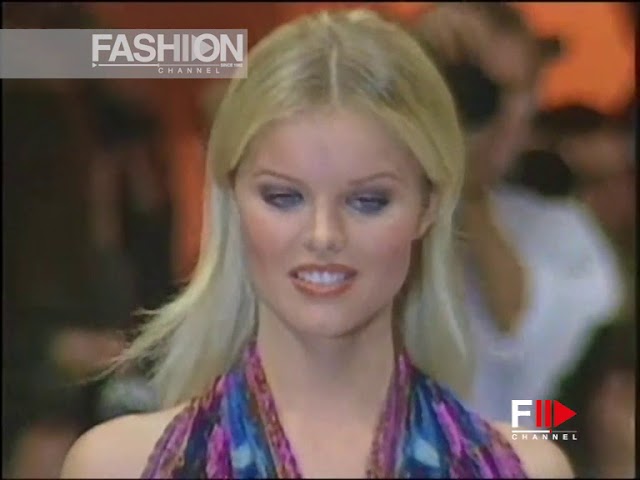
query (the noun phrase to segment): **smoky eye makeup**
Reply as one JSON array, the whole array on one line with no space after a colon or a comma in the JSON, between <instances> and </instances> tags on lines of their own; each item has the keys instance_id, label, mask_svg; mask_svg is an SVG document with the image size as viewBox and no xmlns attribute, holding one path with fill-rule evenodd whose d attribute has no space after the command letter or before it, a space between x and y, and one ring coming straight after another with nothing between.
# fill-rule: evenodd
<instances>
[{"instance_id":1,"label":"smoky eye makeup","mask_svg":"<svg viewBox=\"0 0 640 480\"><path fill-rule=\"evenodd\" d=\"M290 187L270 185L260 185L258 189L260 196L265 203L280 210L289 210L299 205L303 200L302 194L294 188Z\"/></svg>"},{"instance_id":2,"label":"smoky eye makeup","mask_svg":"<svg viewBox=\"0 0 640 480\"><path fill-rule=\"evenodd\" d=\"M374 215L380 213L387 207L391 200L391 196L389 192L385 190L373 190L369 191L365 191L352 194L347 199L347 203L354 211L367 215Z\"/></svg>"},{"instance_id":3,"label":"smoky eye makeup","mask_svg":"<svg viewBox=\"0 0 640 480\"><path fill-rule=\"evenodd\" d=\"M391 201L391 193L385 189L370 189L349 193L344 198L345 205L352 210L357 213L365 215L374 215L380 213L388 206ZM270 206L282 211L292 210L302 204L305 200L304 196L296 187L270 184L263 184L258 186L259 195L263 202Z\"/></svg>"}]
</instances>

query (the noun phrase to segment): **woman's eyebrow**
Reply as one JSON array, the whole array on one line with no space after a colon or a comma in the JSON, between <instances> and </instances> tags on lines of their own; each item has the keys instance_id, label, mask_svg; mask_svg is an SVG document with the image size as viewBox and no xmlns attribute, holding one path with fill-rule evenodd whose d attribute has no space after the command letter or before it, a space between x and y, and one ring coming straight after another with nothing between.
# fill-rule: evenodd
<instances>
[{"instance_id":1,"label":"woman's eyebrow","mask_svg":"<svg viewBox=\"0 0 640 480\"><path fill-rule=\"evenodd\" d=\"M404 183L398 175L390 171L383 171L357 179L351 180L347 183L352 186L356 186L381 178L389 178L400 183ZM277 177L293 183L301 184L305 183L303 181L294 177L268 169L260 169L252 176L257 177L264 175L267 175Z\"/></svg>"},{"instance_id":2,"label":"woman's eyebrow","mask_svg":"<svg viewBox=\"0 0 640 480\"><path fill-rule=\"evenodd\" d=\"M304 183L300 180L282 173L267 169L261 169L254 173L253 177L257 177L265 175L273 176L279 178L286 180L290 182L300 184Z\"/></svg>"},{"instance_id":3,"label":"woman's eyebrow","mask_svg":"<svg viewBox=\"0 0 640 480\"><path fill-rule=\"evenodd\" d=\"M404 183L402 179L398 175L393 172L389 171L380 172L358 179L349 181L349 185L358 185L372 181L381 178L389 178L400 183Z\"/></svg>"}]
</instances>

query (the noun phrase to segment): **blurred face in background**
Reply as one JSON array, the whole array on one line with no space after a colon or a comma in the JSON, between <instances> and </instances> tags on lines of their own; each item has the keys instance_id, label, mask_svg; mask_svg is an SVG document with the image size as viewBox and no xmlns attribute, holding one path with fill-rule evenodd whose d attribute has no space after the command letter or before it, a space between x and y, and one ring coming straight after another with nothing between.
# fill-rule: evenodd
<instances>
[{"instance_id":1,"label":"blurred face in background","mask_svg":"<svg viewBox=\"0 0 640 480\"><path fill-rule=\"evenodd\" d=\"M530 123L535 110L538 75L537 58L534 41L523 34L508 32L494 32L487 50L482 57L481 68L499 85L502 92L498 112L491 122L474 135L470 149L471 161L479 162L479 166L472 166L474 172L485 177L485 182L490 184L496 182L505 175L513 162L528 141Z\"/></svg>"},{"instance_id":2,"label":"blurred face in background","mask_svg":"<svg viewBox=\"0 0 640 480\"><path fill-rule=\"evenodd\" d=\"M258 143L254 155L239 167L235 189L251 277L258 296L261 300L260 328L281 328L302 336L336 338L360 331L374 323L388 312L408 273L413 242L425 232L433 209L425 208L425 183L422 168L406 149L400 147L381 125L369 118L347 111L305 114L275 126Z\"/></svg>"},{"instance_id":3,"label":"blurred face in background","mask_svg":"<svg viewBox=\"0 0 640 480\"><path fill-rule=\"evenodd\" d=\"M632 137L624 132L608 128L604 128L594 132L565 139L559 144L559 151L569 166L581 180L579 195L584 200L607 230L614 235L631 235L635 232L636 192Z\"/></svg>"}]
</instances>

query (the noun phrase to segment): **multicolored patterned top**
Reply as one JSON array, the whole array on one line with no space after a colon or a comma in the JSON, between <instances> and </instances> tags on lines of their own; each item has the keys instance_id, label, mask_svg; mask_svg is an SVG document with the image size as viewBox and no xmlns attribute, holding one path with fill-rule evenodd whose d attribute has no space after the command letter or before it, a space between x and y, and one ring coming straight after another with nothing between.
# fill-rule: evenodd
<instances>
[{"instance_id":1,"label":"multicolored patterned top","mask_svg":"<svg viewBox=\"0 0 640 480\"><path fill-rule=\"evenodd\" d=\"M279 421L273 398L269 390L256 347L252 341L239 363L226 374L217 379L207 395L195 399L171 421L156 444L143 473L142 478L302 478L294 454ZM412 365L406 354L401 354L398 359L385 406L375 435L366 470L367 478L526 478L520 460L508 442L485 421L462 405L451 392L431 380Z\"/></svg>"}]
</instances>

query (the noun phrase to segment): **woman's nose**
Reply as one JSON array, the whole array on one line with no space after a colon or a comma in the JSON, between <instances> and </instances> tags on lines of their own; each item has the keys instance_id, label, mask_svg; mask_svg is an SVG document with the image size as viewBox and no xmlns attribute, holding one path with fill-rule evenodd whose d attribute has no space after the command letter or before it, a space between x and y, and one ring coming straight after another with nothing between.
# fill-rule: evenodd
<instances>
[{"instance_id":1,"label":"woman's nose","mask_svg":"<svg viewBox=\"0 0 640 480\"><path fill-rule=\"evenodd\" d=\"M342 250L344 247L346 239L343 222L340 211L335 207L328 205L319 205L314 209L312 220L305 241L305 247L311 251L320 254L328 252L336 253Z\"/></svg>"}]
</instances>

